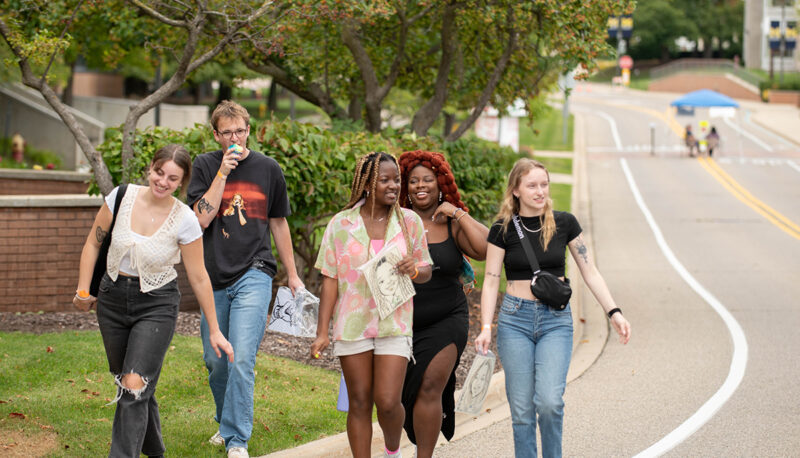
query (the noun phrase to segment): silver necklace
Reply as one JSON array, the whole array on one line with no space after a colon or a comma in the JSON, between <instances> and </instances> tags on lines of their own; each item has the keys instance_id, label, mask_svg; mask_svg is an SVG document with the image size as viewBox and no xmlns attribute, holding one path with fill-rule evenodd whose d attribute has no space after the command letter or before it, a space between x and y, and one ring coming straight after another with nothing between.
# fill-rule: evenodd
<instances>
[{"instance_id":1,"label":"silver necklace","mask_svg":"<svg viewBox=\"0 0 800 458\"><path fill-rule=\"evenodd\" d=\"M532 230L526 227L523 222L521 216L519 219L520 223L525 230L532 233L536 233L540 232L542 228L540 226L540 228L536 230Z\"/></svg>"}]
</instances>

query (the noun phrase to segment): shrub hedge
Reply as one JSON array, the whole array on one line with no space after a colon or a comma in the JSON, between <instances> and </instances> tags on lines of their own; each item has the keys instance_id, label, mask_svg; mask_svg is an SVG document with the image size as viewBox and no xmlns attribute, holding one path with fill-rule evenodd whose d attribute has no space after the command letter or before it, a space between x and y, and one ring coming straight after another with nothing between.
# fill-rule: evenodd
<instances>
[{"instance_id":1,"label":"shrub hedge","mask_svg":"<svg viewBox=\"0 0 800 458\"><path fill-rule=\"evenodd\" d=\"M374 134L360 130L333 130L292 121L272 119L251 128L249 148L264 153L277 160L283 169L286 178L293 214L288 218L297 259L298 271L310 288L316 285L318 277L313 267L323 230L330 217L342 208L349 198L351 180L357 157L372 151L386 151L397 156L404 151L422 149L443 152L452 166L462 198L476 219L489 223L497 211L504 187L507 174L516 159L520 156L509 148L473 137L463 138L455 142L443 142L439 139L394 131ZM183 144L193 157L219 148L208 126L199 124L194 127L178 131L161 128L150 128L137 132L134 159L128 164L130 176L144 180L147 166L156 150L169 143ZM106 132L105 141L99 148L115 182L118 183L122 175L120 151L122 142L121 129L113 128ZM96 195L99 191L95 182L88 191ZM279 273L278 284L283 274Z\"/></svg>"}]
</instances>

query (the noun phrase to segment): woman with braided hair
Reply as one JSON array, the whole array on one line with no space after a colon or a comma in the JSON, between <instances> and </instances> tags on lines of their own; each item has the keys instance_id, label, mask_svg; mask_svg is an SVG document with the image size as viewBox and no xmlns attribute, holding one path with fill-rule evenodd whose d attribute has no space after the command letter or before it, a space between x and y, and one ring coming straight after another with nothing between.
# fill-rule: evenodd
<instances>
[{"instance_id":1,"label":"woman with braided hair","mask_svg":"<svg viewBox=\"0 0 800 458\"><path fill-rule=\"evenodd\" d=\"M410 440L417 445L417 457L431 457L440 431L449 440L454 434L454 410L455 372L466 344L469 327L468 304L459 279L463 263L463 255L480 260L486 257L488 228L471 217L459 194L451 168L442 154L424 151L412 151L401 154L399 161L403 186L399 194L404 207L410 208L422 218L433 264L432 280L424 284L415 284L413 335L414 362L409 363L403 390L403 404L406 410L405 429Z\"/></svg>"},{"instance_id":2,"label":"woman with braided hair","mask_svg":"<svg viewBox=\"0 0 800 458\"><path fill-rule=\"evenodd\" d=\"M373 403L377 408L378 420L384 435L386 456L399 457L399 446L405 413L400 399L407 363L412 356L412 333L413 301L409 300L395 309L388 317L381 319L364 274L358 268L377 255L384 245L393 244L399 247L403 257L393 268L396 274L409 276L414 283L424 283L431 278L431 263L420 217L412 211L399 207L400 173L395 158L387 153L374 152L360 158L357 163L348 204L330 220L324 234L315 266L323 275L316 340L311 345L311 356L317 359L330 343L329 326L333 317L333 355L339 357L348 391L349 409L347 419L348 440L354 457L369 457L372 434L372 417Z\"/></svg>"}]
</instances>

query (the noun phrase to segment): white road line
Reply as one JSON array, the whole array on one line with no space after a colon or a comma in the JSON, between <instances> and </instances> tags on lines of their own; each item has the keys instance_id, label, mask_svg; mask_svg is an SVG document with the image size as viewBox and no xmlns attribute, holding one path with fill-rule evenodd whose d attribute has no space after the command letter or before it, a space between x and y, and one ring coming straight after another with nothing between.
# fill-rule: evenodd
<instances>
[{"instance_id":1,"label":"white road line","mask_svg":"<svg viewBox=\"0 0 800 458\"><path fill-rule=\"evenodd\" d=\"M615 145L618 150L622 150L623 147L619 135L616 123L613 117L604 112L600 111L593 111L592 113L599 115L608 121L610 125L612 134L615 144Z\"/></svg>"},{"instance_id":2,"label":"white road line","mask_svg":"<svg viewBox=\"0 0 800 458\"><path fill-rule=\"evenodd\" d=\"M748 138L755 143L759 145L763 148L772 153L775 150L769 145L768 145L756 137L745 130L738 126L732 123L728 117L724 118L724 122L739 133L739 134L743 135Z\"/></svg>"},{"instance_id":3,"label":"white road line","mask_svg":"<svg viewBox=\"0 0 800 458\"><path fill-rule=\"evenodd\" d=\"M747 110L745 113L745 120L748 124L778 140L786 146L797 149L798 145L788 140L782 136L766 128L753 120L751 111Z\"/></svg>"},{"instance_id":4,"label":"white road line","mask_svg":"<svg viewBox=\"0 0 800 458\"><path fill-rule=\"evenodd\" d=\"M621 157L620 162L634 198L648 223L662 252L672 266L687 284L717 312L728 328L734 345L730 368L727 378L717 392L702 405L697 411L674 430L657 442L634 457L653 457L662 455L684 441L710 420L732 395L738 387L745 373L748 355L748 346L743 330L735 319L725 307L707 290L698 282L678 260L668 245L659 227L644 201L640 193L625 159Z\"/></svg>"},{"instance_id":5,"label":"white road line","mask_svg":"<svg viewBox=\"0 0 800 458\"><path fill-rule=\"evenodd\" d=\"M787 160L787 164L794 169L799 172L800 172L800 167L798 164L791 160Z\"/></svg>"}]
</instances>

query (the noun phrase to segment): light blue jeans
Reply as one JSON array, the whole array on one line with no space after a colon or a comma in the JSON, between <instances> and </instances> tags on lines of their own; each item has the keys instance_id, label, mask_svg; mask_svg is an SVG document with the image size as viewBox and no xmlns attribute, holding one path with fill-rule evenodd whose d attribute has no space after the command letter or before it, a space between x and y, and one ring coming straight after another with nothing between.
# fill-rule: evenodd
<instances>
[{"instance_id":1,"label":"light blue jeans","mask_svg":"<svg viewBox=\"0 0 800 458\"><path fill-rule=\"evenodd\" d=\"M230 342L234 350L234 362L229 364L225 352L218 358L209 342L209 330L205 315L201 321L201 332L204 350L204 360L209 373L209 383L216 406L216 414L215 419L219 424L220 435L225 439L226 448L237 447L246 447L252 432L254 409L254 369L257 351L264 334L268 316L268 311L272 290L272 278L260 270L252 268L230 287L214 291L214 296L217 318L221 332Z\"/></svg>"},{"instance_id":2,"label":"light blue jeans","mask_svg":"<svg viewBox=\"0 0 800 458\"><path fill-rule=\"evenodd\" d=\"M564 405L563 396L566 385L566 377L571 357L573 328L570 305L560 312L540 302L523 299L506 294L499 312L497 338L498 352L504 369L506 391L511 413L516 458L537 457L536 425L537 415L542 441L542 457L547 458L562 456L563 409Z\"/></svg>"}]
</instances>

